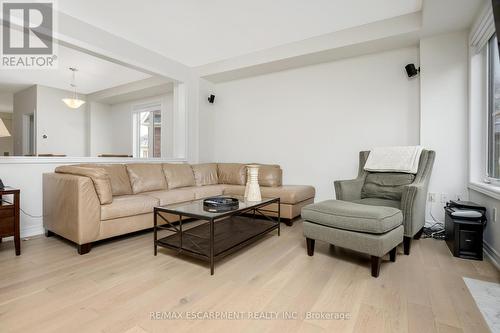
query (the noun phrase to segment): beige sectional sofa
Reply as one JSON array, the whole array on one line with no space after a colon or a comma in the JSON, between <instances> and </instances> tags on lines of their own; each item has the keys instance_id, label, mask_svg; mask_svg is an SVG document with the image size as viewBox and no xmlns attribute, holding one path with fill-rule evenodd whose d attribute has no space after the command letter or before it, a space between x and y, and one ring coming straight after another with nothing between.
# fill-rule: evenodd
<instances>
[{"instance_id":1,"label":"beige sectional sofa","mask_svg":"<svg viewBox=\"0 0 500 333\"><path fill-rule=\"evenodd\" d=\"M244 195L247 173L245 164L233 163L214 163L193 165L185 164L145 163L130 163L128 164L83 164L57 167L54 173L43 174L43 198L44 226L48 237L52 232L76 243L80 254L90 251L92 242L153 227L153 210L154 206L184 202L216 195ZM281 197L281 217L290 225L295 217L299 216L302 207L314 201L315 190L312 186L292 185L282 185L282 171L279 165L261 165L259 173L262 197ZM277 208L275 203L263 210L270 215L276 215ZM175 221L177 217L169 215L169 221Z\"/></svg>"}]
</instances>

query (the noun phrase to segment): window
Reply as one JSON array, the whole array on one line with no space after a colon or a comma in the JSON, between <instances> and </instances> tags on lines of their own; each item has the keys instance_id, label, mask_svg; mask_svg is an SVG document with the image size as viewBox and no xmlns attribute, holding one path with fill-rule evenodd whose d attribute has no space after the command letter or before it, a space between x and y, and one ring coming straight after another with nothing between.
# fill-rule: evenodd
<instances>
[{"instance_id":1,"label":"window","mask_svg":"<svg viewBox=\"0 0 500 333\"><path fill-rule=\"evenodd\" d=\"M498 51L497 37L495 35L488 41L488 123L488 151L487 172L488 178L500 179L500 63Z\"/></svg>"},{"instance_id":2,"label":"window","mask_svg":"<svg viewBox=\"0 0 500 333\"><path fill-rule=\"evenodd\" d=\"M157 158L161 157L161 105L156 105L156 106L144 108L134 113L133 121L134 123L134 157L145 158Z\"/></svg>"}]
</instances>

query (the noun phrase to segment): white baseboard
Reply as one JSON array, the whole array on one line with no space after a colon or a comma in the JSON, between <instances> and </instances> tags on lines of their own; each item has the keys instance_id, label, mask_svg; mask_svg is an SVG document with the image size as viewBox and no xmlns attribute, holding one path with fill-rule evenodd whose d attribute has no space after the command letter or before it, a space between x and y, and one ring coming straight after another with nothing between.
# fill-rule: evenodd
<instances>
[{"instance_id":1,"label":"white baseboard","mask_svg":"<svg viewBox=\"0 0 500 333\"><path fill-rule=\"evenodd\" d=\"M483 253L490 259L493 264L497 269L498 270L500 270L500 254L492 247L487 242L483 241Z\"/></svg>"},{"instance_id":2,"label":"white baseboard","mask_svg":"<svg viewBox=\"0 0 500 333\"><path fill-rule=\"evenodd\" d=\"M31 237L39 235L44 234L44 230L45 231L42 225L33 225L21 229L20 235L21 233L21 238Z\"/></svg>"}]
</instances>

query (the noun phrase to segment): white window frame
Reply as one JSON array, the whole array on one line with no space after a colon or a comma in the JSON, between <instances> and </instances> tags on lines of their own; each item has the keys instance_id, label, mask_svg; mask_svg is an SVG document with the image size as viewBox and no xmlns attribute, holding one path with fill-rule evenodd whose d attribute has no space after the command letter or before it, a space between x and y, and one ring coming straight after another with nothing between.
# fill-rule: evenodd
<instances>
[{"instance_id":1,"label":"white window frame","mask_svg":"<svg viewBox=\"0 0 500 333\"><path fill-rule=\"evenodd\" d=\"M159 111L161 115L161 127L162 133L164 129L163 104L161 101L155 101L150 103L144 104L138 104L133 106L132 115L132 122L133 154L133 158L140 158L140 141L139 137L140 129L140 125L139 114L146 112L155 112ZM154 140L154 119L151 125L153 127L148 133L148 142L152 142ZM160 157L152 157L148 156L148 159L161 159L163 154L163 147L160 151Z\"/></svg>"},{"instance_id":2,"label":"white window frame","mask_svg":"<svg viewBox=\"0 0 500 333\"><path fill-rule=\"evenodd\" d=\"M494 38L494 35L489 38L487 43L485 44L486 52L486 60L485 64L486 68L485 70L486 88L485 97L486 95L486 106L485 110L486 114L486 128L484 132L486 137L484 151L485 149L485 171L484 169L485 180L490 183L499 183L499 178L491 177L489 171L491 162L490 159L490 146L492 138L491 137L491 122L492 120L490 116L491 108L494 107L494 101L492 101L491 91L492 85L492 75L495 75L491 73L492 69L491 56L490 42L491 38Z\"/></svg>"},{"instance_id":3,"label":"white window frame","mask_svg":"<svg viewBox=\"0 0 500 333\"><path fill-rule=\"evenodd\" d=\"M488 158L489 150L488 143L489 139L488 135L489 99L489 76L488 49L487 45L489 40L495 33L495 28L492 10L490 3L486 3L473 24L469 38L469 119L468 123L469 161L468 169L469 189L477 191L496 199L500 199L500 182L492 178L488 178Z\"/></svg>"}]
</instances>

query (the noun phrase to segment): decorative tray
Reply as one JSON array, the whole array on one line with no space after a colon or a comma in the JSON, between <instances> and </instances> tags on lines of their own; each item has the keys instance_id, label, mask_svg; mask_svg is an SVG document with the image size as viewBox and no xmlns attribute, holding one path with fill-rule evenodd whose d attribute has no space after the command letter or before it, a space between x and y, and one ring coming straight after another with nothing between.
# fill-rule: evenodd
<instances>
[{"instance_id":1,"label":"decorative tray","mask_svg":"<svg viewBox=\"0 0 500 333\"><path fill-rule=\"evenodd\" d=\"M203 200L203 207L205 211L216 213L229 211L234 210L239 208L239 200L234 198L228 197L211 197Z\"/></svg>"}]
</instances>

